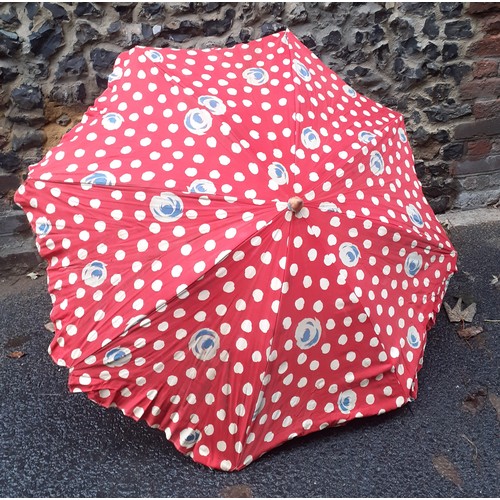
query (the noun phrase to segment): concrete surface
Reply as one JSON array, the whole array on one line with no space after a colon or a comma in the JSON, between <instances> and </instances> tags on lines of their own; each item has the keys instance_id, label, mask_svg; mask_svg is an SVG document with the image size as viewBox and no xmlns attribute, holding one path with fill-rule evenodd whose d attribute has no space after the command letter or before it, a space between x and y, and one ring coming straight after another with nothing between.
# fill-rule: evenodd
<instances>
[{"instance_id":1,"label":"concrete surface","mask_svg":"<svg viewBox=\"0 0 500 500\"><path fill-rule=\"evenodd\" d=\"M69 394L66 387L67 370L54 365L46 351L52 335L42 326L49 320L50 303L43 277L33 281L24 276L0 279L0 497L230 497L245 496L268 497L499 497L500 448L498 439L500 402L499 357L500 323L486 320L500 320L500 288L490 284L493 275L500 275L500 221L497 210L484 218L469 211L467 216L472 223L451 225L451 238L459 253L459 271L451 280L446 300L453 306L458 296L478 304L473 324L482 326L485 331L467 341L459 337L457 324L450 324L443 309L430 335L423 368L420 374L420 392L416 401L394 412L358 421L291 441L253 463L241 472L227 473L210 470L179 454L160 432L126 418L118 410L106 410L91 402L82 394ZM25 356L15 360L6 356L13 351L23 351Z\"/></svg>"},{"instance_id":2,"label":"concrete surface","mask_svg":"<svg viewBox=\"0 0 500 500\"><path fill-rule=\"evenodd\" d=\"M486 223L500 223L500 208L495 208L491 207L489 208L482 208L471 210L463 210L451 211L438 215L437 218L442 224L448 222L452 227L471 226Z\"/></svg>"}]
</instances>

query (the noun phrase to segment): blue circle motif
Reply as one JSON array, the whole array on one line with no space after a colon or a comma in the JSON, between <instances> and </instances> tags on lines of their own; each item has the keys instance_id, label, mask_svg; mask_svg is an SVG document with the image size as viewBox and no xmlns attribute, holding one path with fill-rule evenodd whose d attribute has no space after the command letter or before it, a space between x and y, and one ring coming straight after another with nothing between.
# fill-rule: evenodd
<instances>
[{"instance_id":1,"label":"blue circle motif","mask_svg":"<svg viewBox=\"0 0 500 500\"><path fill-rule=\"evenodd\" d=\"M226 106L220 98L208 95L198 97L198 103L203 106L207 108L213 115L223 115L226 111Z\"/></svg>"},{"instance_id":2,"label":"blue circle motif","mask_svg":"<svg viewBox=\"0 0 500 500\"><path fill-rule=\"evenodd\" d=\"M377 151L373 151L370 156L370 168L371 172L375 175L381 175L384 171L384 161L382 156L380 152Z\"/></svg>"},{"instance_id":3,"label":"blue circle motif","mask_svg":"<svg viewBox=\"0 0 500 500\"><path fill-rule=\"evenodd\" d=\"M199 179L201 180L196 180L191 183L187 188L189 193L210 194L216 194L216 188L213 182L209 180L203 179Z\"/></svg>"},{"instance_id":4,"label":"blue circle motif","mask_svg":"<svg viewBox=\"0 0 500 500\"><path fill-rule=\"evenodd\" d=\"M119 367L123 366L129 362L132 357L130 349L121 347L117 347L112 349L106 353L104 359L102 363L109 367Z\"/></svg>"},{"instance_id":5,"label":"blue circle motif","mask_svg":"<svg viewBox=\"0 0 500 500\"><path fill-rule=\"evenodd\" d=\"M52 229L52 225L50 221L45 217L43 216L44 217L39 217L36 221L35 226L35 230L36 234L40 237L44 237L48 235Z\"/></svg>"},{"instance_id":6,"label":"blue circle motif","mask_svg":"<svg viewBox=\"0 0 500 500\"><path fill-rule=\"evenodd\" d=\"M83 185L91 185L108 186L112 186L116 185L116 179L114 175L108 172L102 171L97 171L92 173L81 179L80 183Z\"/></svg>"},{"instance_id":7,"label":"blue circle motif","mask_svg":"<svg viewBox=\"0 0 500 500\"><path fill-rule=\"evenodd\" d=\"M183 214L183 203L181 198L174 194L169 192L165 192L160 195L152 197L150 204L150 210L155 219L161 222L173 222L179 219Z\"/></svg>"},{"instance_id":8,"label":"blue circle motif","mask_svg":"<svg viewBox=\"0 0 500 500\"><path fill-rule=\"evenodd\" d=\"M197 359L204 361L210 360L215 357L220 346L220 340L218 334L214 331L208 328L204 328L197 331L191 338L189 342L189 348Z\"/></svg>"},{"instance_id":9,"label":"blue circle motif","mask_svg":"<svg viewBox=\"0 0 500 500\"><path fill-rule=\"evenodd\" d=\"M288 183L288 173L285 167L281 163L277 162L272 162L268 167L268 175L270 176L271 180L275 181L279 185L284 185Z\"/></svg>"},{"instance_id":10,"label":"blue circle motif","mask_svg":"<svg viewBox=\"0 0 500 500\"><path fill-rule=\"evenodd\" d=\"M358 135L358 140L363 143L367 144L371 143L375 138L376 140L376 136L374 133L367 131L361 131Z\"/></svg>"},{"instance_id":11,"label":"blue circle motif","mask_svg":"<svg viewBox=\"0 0 500 500\"><path fill-rule=\"evenodd\" d=\"M313 150L319 148L321 141L319 135L315 130L310 127L307 127L302 130L301 137L301 141L305 148Z\"/></svg>"},{"instance_id":12,"label":"blue circle motif","mask_svg":"<svg viewBox=\"0 0 500 500\"><path fill-rule=\"evenodd\" d=\"M123 117L117 113L111 112L103 116L102 121L102 125L106 130L113 131L119 129L122 125L124 121Z\"/></svg>"},{"instance_id":13,"label":"blue circle motif","mask_svg":"<svg viewBox=\"0 0 500 500\"><path fill-rule=\"evenodd\" d=\"M404 129L400 127L398 130L399 137L401 141L401 142L406 143L408 139Z\"/></svg>"},{"instance_id":14,"label":"blue circle motif","mask_svg":"<svg viewBox=\"0 0 500 500\"><path fill-rule=\"evenodd\" d=\"M409 204L406 210L411 222L416 226L420 228L424 227L424 222L422 217L420 213L416 207L414 206L415 205Z\"/></svg>"},{"instance_id":15,"label":"blue circle motif","mask_svg":"<svg viewBox=\"0 0 500 500\"><path fill-rule=\"evenodd\" d=\"M321 325L318 319L314 318L305 318L298 324L295 333L295 337L297 345L301 349L305 350L309 349L314 346L318 343L322 333Z\"/></svg>"},{"instance_id":16,"label":"blue circle motif","mask_svg":"<svg viewBox=\"0 0 500 500\"><path fill-rule=\"evenodd\" d=\"M95 260L89 263L83 268L82 273L82 279L87 286L96 287L100 285L104 282L107 277L107 273L106 266L103 262Z\"/></svg>"},{"instance_id":17,"label":"blue circle motif","mask_svg":"<svg viewBox=\"0 0 500 500\"><path fill-rule=\"evenodd\" d=\"M155 50L147 50L145 53L145 54L152 62L159 63L163 62L163 56L159 51Z\"/></svg>"},{"instance_id":18,"label":"blue circle motif","mask_svg":"<svg viewBox=\"0 0 500 500\"><path fill-rule=\"evenodd\" d=\"M407 338L408 343L413 349L417 349L421 346L421 341L419 333L416 327L412 326L408 329Z\"/></svg>"},{"instance_id":19,"label":"blue circle motif","mask_svg":"<svg viewBox=\"0 0 500 500\"><path fill-rule=\"evenodd\" d=\"M269 78L267 71L261 68L253 67L255 68L249 68L244 71L242 75L245 80L251 85L258 86L263 85L268 82Z\"/></svg>"},{"instance_id":20,"label":"blue circle motif","mask_svg":"<svg viewBox=\"0 0 500 500\"><path fill-rule=\"evenodd\" d=\"M211 128L212 124L212 118L210 112L206 109L195 108L188 111L184 119L184 125L188 131L197 135L204 135Z\"/></svg>"},{"instance_id":21,"label":"blue circle motif","mask_svg":"<svg viewBox=\"0 0 500 500\"><path fill-rule=\"evenodd\" d=\"M349 389L340 393L338 400L338 405L339 409L343 414L347 414L354 409L357 399L357 395L353 390Z\"/></svg>"},{"instance_id":22,"label":"blue circle motif","mask_svg":"<svg viewBox=\"0 0 500 500\"><path fill-rule=\"evenodd\" d=\"M187 448L192 448L201 438L201 433L198 429L187 428L180 432L180 446Z\"/></svg>"},{"instance_id":23,"label":"blue circle motif","mask_svg":"<svg viewBox=\"0 0 500 500\"><path fill-rule=\"evenodd\" d=\"M341 244L339 248L339 256L343 264L348 267L354 267L358 262L360 258L360 252L358 247L352 243L346 242Z\"/></svg>"},{"instance_id":24,"label":"blue circle motif","mask_svg":"<svg viewBox=\"0 0 500 500\"><path fill-rule=\"evenodd\" d=\"M292 67L293 69L301 79L307 82L311 81L311 73L303 63L296 59L294 59L293 62Z\"/></svg>"},{"instance_id":25,"label":"blue circle motif","mask_svg":"<svg viewBox=\"0 0 500 500\"><path fill-rule=\"evenodd\" d=\"M346 84L343 87L344 92L349 96L354 98L355 97L357 96L357 92L350 86Z\"/></svg>"},{"instance_id":26,"label":"blue circle motif","mask_svg":"<svg viewBox=\"0 0 500 500\"><path fill-rule=\"evenodd\" d=\"M410 277L414 277L421 269L423 262L422 256L416 252L411 252L407 257L405 263L405 270L406 274Z\"/></svg>"}]
</instances>

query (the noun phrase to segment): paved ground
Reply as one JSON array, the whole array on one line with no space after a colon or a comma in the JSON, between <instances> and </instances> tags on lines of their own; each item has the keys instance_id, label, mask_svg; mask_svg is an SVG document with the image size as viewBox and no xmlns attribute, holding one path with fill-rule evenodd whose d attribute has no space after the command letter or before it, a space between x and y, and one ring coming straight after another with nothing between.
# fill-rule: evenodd
<instances>
[{"instance_id":1,"label":"paved ground","mask_svg":"<svg viewBox=\"0 0 500 500\"><path fill-rule=\"evenodd\" d=\"M478 302L478 310L474 323L483 327L485 331L467 342L457 335L457 325L449 323L443 310L430 336L424 366L421 372L419 398L413 403L387 415L360 420L341 428L329 429L288 443L258 460L241 472L227 473L210 470L180 455L161 433L124 417L118 411L102 409L81 395L70 395L66 388L66 371L53 364L46 351L52 335L42 327L49 317L50 302L45 290L44 278L32 281L26 277L6 279L0 285L0 497L215 497L222 496L305 497L499 497L500 492L498 479L500 472L499 425L500 400L499 359L500 323L487 320L500 320L500 289L490 284L493 275L500 275L500 214L496 210L490 218L470 217L475 224L460 225L460 215L451 217L451 237L459 253L459 273L452 279L446 300L453 304L458 296ZM17 350L27 353L21 359L9 359L6 354Z\"/></svg>"}]
</instances>

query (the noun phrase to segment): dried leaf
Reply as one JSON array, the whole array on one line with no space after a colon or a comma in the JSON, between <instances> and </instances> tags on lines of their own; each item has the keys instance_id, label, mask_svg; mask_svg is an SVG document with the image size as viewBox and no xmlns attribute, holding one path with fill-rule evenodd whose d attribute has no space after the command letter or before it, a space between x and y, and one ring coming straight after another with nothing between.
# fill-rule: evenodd
<instances>
[{"instance_id":1,"label":"dried leaf","mask_svg":"<svg viewBox=\"0 0 500 500\"><path fill-rule=\"evenodd\" d=\"M445 230L449 230L453 227L449 219L445 219L441 224L442 226Z\"/></svg>"},{"instance_id":2,"label":"dried leaf","mask_svg":"<svg viewBox=\"0 0 500 500\"><path fill-rule=\"evenodd\" d=\"M488 396L490 402L495 409L497 414L497 420L499 420L500 422L500 397L495 394L491 392L490 392Z\"/></svg>"},{"instance_id":3,"label":"dried leaf","mask_svg":"<svg viewBox=\"0 0 500 500\"><path fill-rule=\"evenodd\" d=\"M500 273L498 276L492 275L492 279L493 278L490 282L490 285L494 287L495 289L500 290Z\"/></svg>"},{"instance_id":4,"label":"dried leaf","mask_svg":"<svg viewBox=\"0 0 500 500\"><path fill-rule=\"evenodd\" d=\"M31 272L26 275L26 276L32 279L33 280L34 280L41 276L42 275L36 272Z\"/></svg>"},{"instance_id":5,"label":"dried leaf","mask_svg":"<svg viewBox=\"0 0 500 500\"><path fill-rule=\"evenodd\" d=\"M49 322L44 325L45 329L49 331L50 332L55 333L55 327L53 323L51 322Z\"/></svg>"},{"instance_id":6,"label":"dried leaf","mask_svg":"<svg viewBox=\"0 0 500 500\"><path fill-rule=\"evenodd\" d=\"M14 351L8 354L7 355L7 356L13 359L18 359L26 355L25 354L25 353L21 351Z\"/></svg>"},{"instance_id":7,"label":"dried leaf","mask_svg":"<svg viewBox=\"0 0 500 500\"><path fill-rule=\"evenodd\" d=\"M451 306L445 302L444 305L450 322L472 322L473 318L476 313L476 303L469 304L469 306L462 310L462 298L459 298L453 309Z\"/></svg>"},{"instance_id":8,"label":"dried leaf","mask_svg":"<svg viewBox=\"0 0 500 500\"><path fill-rule=\"evenodd\" d=\"M474 393L467 396L462 403L463 409L475 415L481 410L483 409L487 398L487 391L481 388Z\"/></svg>"},{"instance_id":9,"label":"dried leaf","mask_svg":"<svg viewBox=\"0 0 500 500\"><path fill-rule=\"evenodd\" d=\"M252 492L249 486L242 484L235 485L229 486L225 488L219 493L222 498L252 498L253 496Z\"/></svg>"},{"instance_id":10,"label":"dried leaf","mask_svg":"<svg viewBox=\"0 0 500 500\"><path fill-rule=\"evenodd\" d=\"M471 326L466 328L462 328L458 331L458 335L462 338L467 339L474 337L482 332L483 332L483 328L480 326Z\"/></svg>"},{"instance_id":11,"label":"dried leaf","mask_svg":"<svg viewBox=\"0 0 500 500\"><path fill-rule=\"evenodd\" d=\"M472 448L473 452L473 456L472 457L474 462L477 468L478 466L478 469L480 465L479 462L479 456L477 447L475 443L464 434L461 434L461 438L462 436L469 444Z\"/></svg>"},{"instance_id":12,"label":"dried leaf","mask_svg":"<svg viewBox=\"0 0 500 500\"><path fill-rule=\"evenodd\" d=\"M442 455L432 457L432 461L434 466L440 475L444 478L452 482L461 489L463 482L457 470L454 465L449 459Z\"/></svg>"}]
</instances>

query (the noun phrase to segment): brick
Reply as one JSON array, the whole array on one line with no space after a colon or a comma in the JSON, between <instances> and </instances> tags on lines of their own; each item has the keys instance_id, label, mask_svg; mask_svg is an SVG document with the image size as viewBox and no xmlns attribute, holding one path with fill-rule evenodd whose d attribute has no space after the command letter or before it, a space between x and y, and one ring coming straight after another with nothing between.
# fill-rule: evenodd
<instances>
[{"instance_id":1,"label":"brick","mask_svg":"<svg viewBox=\"0 0 500 500\"><path fill-rule=\"evenodd\" d=\"M495 12L500 11L500 2L471 2L468 9L468 13L473 14L482 14L490 12Z\"/></svg>"},{"instance_id":2,"label":"brick","mask_svg":"<svg viewBox=\"0 0 500 500\"><path fill-rule=\"evenodd\" d=\"M0 235L0 276L8 276L26 274L29 270L38 266L42 260L36 250L33 236L13 235Z\"/></svg>"},{"instance_id":3,"label":"brick","mask_svg":"<svg viewBox=\"0 0 500 500\"><path fill-rule=\"evenodd\" d=\"M474 102L473 111L474 116L476 119L493 118L500 115L500 98L495 100L482 100Z\"/></svg>"},{"instance_id":4,"label":"brick","mask_svg":"<svg viewBox=\"0 0 500 500\"><path fill-rule=\"evenodd\" d=\"M483 24L484 28L484 31L488 33L496 34L500 33L500 14L499 14L492 16L488 16L485 20Z\"/></svg>"},{"instance_id":5,"label":"brick","mask_svg":"<svg viewBox=\"0 0 500 500\"><path fill-rule=\"evenodd\" d=\"M480 139L467 142L467 158L476 158L486 156L490 152L492 148L492 142L488 139Z\"/></svg>"},{"instance_id":6,"label":"brick","mask_svg":"<svg viewBox=\"0 0 500 500\"><path fill-rule=\"evenodd\" d=\"M472 44L467 51L467 55L471 57L476 56L500 56L500 34L495 34L486 36L482 39Z\"/></svg>"},{"instance_id":7,"label":"brick","mask_svg":"<svg viewBox=\"0 0 500 500\"><path fill-rule=\"evenodd\" d=\"M474 160L465 160L457 164L455 168L455 172L456 176L468 175L497 172L500 171L500 155L492 155L485 158Z\"/></svg>"},{"instance_id":8,"label":"brick","mask_svg":"<svg viewBox=\"0 0 500 500\"><path fill-rule=\"evenodd\" d=\"M483 120L478 120L461 124L456 126L454 133L456 139L465 139L474 138L479 136L500 135L500 116L494 118Z\"/></svg>"},{"instance_id":9,"label":"brick","mask_svg":"<svg viewBox=\"0 0 500 500\"><path fill-rule=\"evenodd\" d=\"M19 169L21 160L17 154L13 152L9 152L5 153L0 150L0 168L7 172L13 172Z\"/></svg>"},{"instance_id":10,"label":"brick","mask_svg":"<svg viewBox=\"0 0 500 500\"><path fill-rule=\"evenodd\" d=\"M496 188L487 190L480 192L469 191L465 190L459 193L455 200L453 206L450 208L457 209L467 209L490 206L498 202L500 197L500 192L497 187Z\"/></svg>"},{"instance_id":11,"label":"brick","mask_svg":"<svg viewBox=\"0 0 500 500\"><path fill-rule=\"evenodd\" d=\"M494 60L482 60L474 63L473 68L473 78L477 79L480 78L490 77L494 77L498 75L498 62Z\"/></svg>"},{"instance_id":12,"label":"brick","mask_svg":"<svg viewBox=\"0 0 500 500\"><path fill-rule=\"evenodd\" d=\"M0 196L4 196L11 191L15 190L19 187L20 183L20 179L18 175L11 173L4 172L0 170Z\"/></svg>"},{"instance_id":13,"label":"brick","mask_svg":"<svg viewBox=\"0 0 500 500\"><path fill-rule=\"evenodd\" d=\"M490 78L483 81L480 85L476 81L462 83L460 87L460 96L462 99L493 98L498 98L500 95L500 78Z\"/></svg>"},{"instance_id":14,"label":"brick","mask_svg":"<svg viewBox=\"0 0 500 500\"><path fill-rule=\"evenodd\" d=\"M3 236L4 235L17 234L30 231L30 226L27 219L25 214L20 210L11 209L0 213L0 235Z\"/></svg>"}]
</instances>

